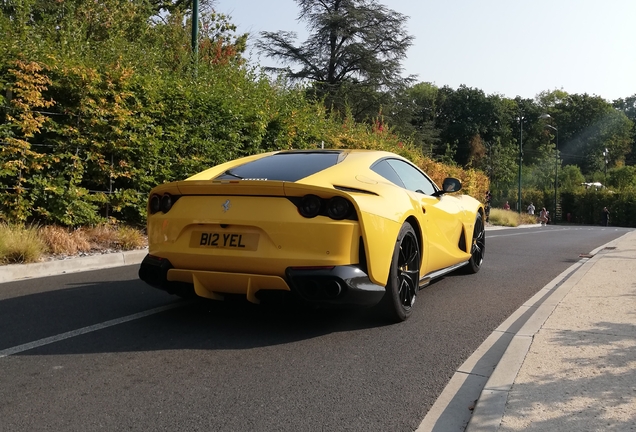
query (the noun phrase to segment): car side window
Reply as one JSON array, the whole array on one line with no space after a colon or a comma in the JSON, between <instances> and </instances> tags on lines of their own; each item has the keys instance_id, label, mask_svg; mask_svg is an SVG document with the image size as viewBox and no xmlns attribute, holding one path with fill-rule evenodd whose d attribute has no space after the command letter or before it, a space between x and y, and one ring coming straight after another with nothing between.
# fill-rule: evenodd
<instances>
[{"instance_id":1,"label":"car side window","mask_svg":"<svg viewBox=\"0 0 636 432\"><path fill-rule=\"evenodd\" d=\"M431 195L436 192L436 188L430 179L415 167L401 160L395 159L388 159L386 161L395 171L402 181L406 189L416 192Z\"/></svg>"},{"instance_id":2,"label":"car side window","mask_svg":"<svg viewBox=\"0 0 636 432\"><path fill-rule=\"evenodd\" d=\"M405 188L404 183L392 167L388 164L387 160L382 160L371 166L371 170L375 172L391 182L395 184L400 187Z\"/></svg>"}]
</instances>

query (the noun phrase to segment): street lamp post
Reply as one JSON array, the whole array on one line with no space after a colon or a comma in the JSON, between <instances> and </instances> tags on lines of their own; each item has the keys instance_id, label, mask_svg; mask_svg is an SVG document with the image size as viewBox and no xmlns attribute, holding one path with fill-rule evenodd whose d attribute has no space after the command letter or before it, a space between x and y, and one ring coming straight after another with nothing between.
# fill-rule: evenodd
<instances>
[{"instance_id":1,"label":"street lamp post","mask_svg":"<svg viewBox=\"0 0 636 432\"><path fill-rule=\"evenodd\" d=\"M199 5L199 0L192 0L192 17L191 38L191 42L192 56L195 63L198 61L198 43Z\"/></svg>"},{"instance_id":2,"label":"street lamp post","mask_svg":"<svg viewBox=\"0 0 636 432\"><path fill-rule=\"evenodd\" d=\"M485 143L488 149L488 162L489 160L488 167L488 172L489 184L493 183L492 182L493 173L494 167L493 169L492 153L492 144L491 142L487 142Z\"/></svg>"},{"instance_id":3,"label":"street lamp post","mask_svg":"<svg viewBox=\"0 0 636 432\"><path fill-rule=\"evenodd\" d=\"M605 187L607 187L607 170L609 159L609 152L607 148L606 147L603 153L605 164Z\"/></svg>"},{"instance_id":4,"label":"street lamp post","mask_svg":"<svg viewBox=\"0 0 636 432\"><path fill-rule=\"evenodd\" d=\"M556 223L557 210L558 200L558 158L558 146L559 142L558 135L558 128L550 124L546 124L545 126L554 130L555 130L556 134L555 162L555 166L554 189L554 209L553 222ZM540 118L544 119L553 118L547 113L540 116Z\"/></svg>"},{"instance_id":5,"label":"street lamp post","mask_svg":"<svg viewBox=\"0 0 636 432\"><path fill-rule=\"evenodd\" d=\"M518 201L517 205L518 213L521 214L521 187L522 165L523 152L522 149L523 127L523 121L525 117L520 116L516 119L519 121L520 127L519 154L518 175Z\"/></svg>"},{"instance_id":6,"label":"street lamp post","mask_svg":"<svg viewBox=\"0 0 636 432\"><path fill-rule=\"evenodd\" d=\"M558 154L558 128L551 125L545 125L548 127L556 131L556 137L555 160L555 167L554 190L554 215L553 220L556 224L557 209L558 185L558 167L559 163Z\"/></svg>"}]
</instances>

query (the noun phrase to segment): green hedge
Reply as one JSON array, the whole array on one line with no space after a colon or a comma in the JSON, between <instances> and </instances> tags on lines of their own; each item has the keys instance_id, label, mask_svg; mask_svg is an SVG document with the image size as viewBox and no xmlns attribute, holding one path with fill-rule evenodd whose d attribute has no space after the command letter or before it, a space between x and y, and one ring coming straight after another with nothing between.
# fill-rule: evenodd
<instances>
[{"instance_id":1,"label":"green hedge","mask_svg":"<svg viewBox=\"0 0 636 432\"><path fill-rule=\"evenodd\" d=\"M189 46L189 30L179 15L160 20L150 20L147 3L110 0L99 2L54 2L49 5L59 12L39 15L40 3L27 0L15 2L15 8L0 8L0 119L0 221L71 226L91 225L109 220L144 225L148 191L157 184L185 178L214 165L246 155L278 149L324 147L371 148L395 151L423 166L423 153L385 128L376 127L329 115L322 104L308 101L303 88L295 88L284 82L272 82L268 77L244 65L237 53L240 46L225 43L229 40L225 33L202 41L199 59L194 65ZM480 172L455 174L466 182L466 192L482 196L488 182ZM209 28L225 28L223 19L213 14L205 19L221 21Z\"/></svg>"},{"instance_id":2,"label":"green hedge","mask_svg":"<svg viewBox=\"0 0 636 432\"><path fill-rule=\"evenodd\" d=\"M566 222L570 213L570 221L574 223L590 225L600 225L603 207L607 207L610 212L610 225L614 226L629 227L636 227L636 191L632 190L617 192L606 190L599 190L590 189L583 191L574 193L570 192L560 194L562 210L562 219Z\"/></svg>"}]
</instances>

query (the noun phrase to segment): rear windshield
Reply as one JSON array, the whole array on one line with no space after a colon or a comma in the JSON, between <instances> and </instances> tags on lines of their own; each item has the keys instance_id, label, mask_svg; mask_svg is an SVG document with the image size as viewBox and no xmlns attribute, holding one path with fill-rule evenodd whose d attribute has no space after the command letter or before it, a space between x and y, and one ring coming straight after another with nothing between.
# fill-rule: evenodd
<instances>
[{"instance_id":1,"label":"rear windshield","mask_svg":"<svg viewBox=\"0 0 636 432\"><path fill-rule=\"evenodd\" d=\"M338 163L342 153L338 151L320 151L322 152L308 151L304 152L283 152L252 161L231 169L216 177L216 179L244 179L273 180L294 182L330 167Z\"/></svg>"}]
</instances>

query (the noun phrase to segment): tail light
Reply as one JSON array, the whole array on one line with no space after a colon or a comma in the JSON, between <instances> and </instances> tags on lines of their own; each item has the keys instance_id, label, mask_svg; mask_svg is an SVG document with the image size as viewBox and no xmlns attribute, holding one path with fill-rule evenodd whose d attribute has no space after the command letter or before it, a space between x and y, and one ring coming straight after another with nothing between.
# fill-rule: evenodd
<instances>
[{"instance_id":1,"label":"tail light","mask_svg":"<svg viewBox=\"0 0 636 432\"><path fill-rule=\"evenodd\" d=\"M158 213L156 212L160 211L160 207L161 199L159 195L152 195L150 199L149 208L151 214Z\"/></svg>"},{"instance_id":2,"label":"tail light","mask_svg":"<svg viewBox=\"0 0 636 432\"><path fill-rule=\"evenodd\" d=\"M300 213L303 217L309 218L313 218L317 216L320 212L322 205L322 200L318 196L309 194L304 196L301 200L298 209Z\"/></svg>"},{"instance_id":3,"label":"tail light","mask_svg":"<svg viewBox=\"0 0 636 432\"><path fill-rule=\"evenodd\" d=\"M149 205L149 210L150 214L154 214L160 212L167 213L172 207L179 197L166 193L162 195L157 194L153 194L150 198Z\"/></svg>"},{"instance_id":4,"label":"tail light","mask_svg":"<svg viewBox=\"0 0 636 432\"><path fill-rule=\"evenodd\" d=\"M344 219L348 217L351 211L351 204L344 198L339 196L335 196L329 200L327 207L327 213L329 217L335 220L340 220Z\"/></svg>"},{"instance_id":5,"label":"tail light","mask_svg":"<svg viewBox=\"0 0 636 432\"><path fill-rule=\"evenodd\" d=\"M302 197L292 197L288 198L297 206L299 214L306 218L313 218L317 216L327 216L332 219L337 220L349 219L352 220L357 220L357 215L351 202L345 198L340 196L336 196L329 199L324 199L312 194L309 194Z\"/></svg>"},{"instance_id":6,"label":"tail light","mask_svg":"<svg viewBox=\"0 0 636 432\"><path fill-rule=\"evenodd\" d=\"M164 194L161 199L161 201L160 208L162 212L166 213L172 208L173 202L172 196L169 194Z\"/></svg>"}]
</instances>

